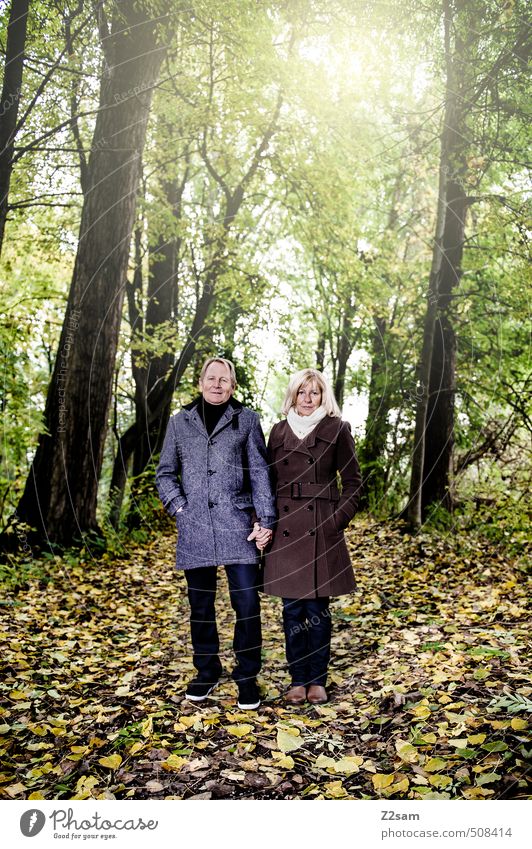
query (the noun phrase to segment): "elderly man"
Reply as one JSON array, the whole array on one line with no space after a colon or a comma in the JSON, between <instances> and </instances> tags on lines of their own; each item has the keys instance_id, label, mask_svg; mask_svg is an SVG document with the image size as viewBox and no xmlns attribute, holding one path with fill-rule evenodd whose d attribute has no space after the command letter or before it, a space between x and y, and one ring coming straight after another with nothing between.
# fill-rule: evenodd
<instances>
[{"instance_id":1,"label":"elderly man","mask_svg":"<svg viewBox=\"0 0 532 849\"><path fill-rule=\"evenodd\" d=\"M167 512L176 518L177 531L176 568L184 570L188 587L193 657L198 676L187 686L186 698L196 702L203 701L216 686L222 673L215 613L217 566L224 566L227 574L231 603L236 615L233 647L237 658L233 676L238 688L238 706L242 709L255 709L261 703L256 679L261 663L261 627L260 618L258 554L270 540L275 519L275 504L270 484L265 444L258 414L246 408L232 397L236 387L234 364L224 358L210 358L203 364L199 382L201 395L170 419L156 474L158 492Z\"/></svg>"}]
</instances>

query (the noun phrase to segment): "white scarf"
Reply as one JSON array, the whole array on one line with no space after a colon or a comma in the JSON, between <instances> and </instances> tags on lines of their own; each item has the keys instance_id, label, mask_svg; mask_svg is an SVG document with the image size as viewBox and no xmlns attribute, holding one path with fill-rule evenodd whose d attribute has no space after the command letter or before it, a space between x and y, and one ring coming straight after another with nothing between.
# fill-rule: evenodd
<instances>
[{"instance_id":1,"label":"white scarf","mask_svg":"<svg viewBox=\"0 0 532 849\"><path fill-rule=\"evenodd\" d=\"M325 407L322 405L311 414L306 416L301 416L296 412L295 407L290 408L287 417L287 421L294 434L300 439L303 440L327 414Z\"/></svg>"}]
</instances>

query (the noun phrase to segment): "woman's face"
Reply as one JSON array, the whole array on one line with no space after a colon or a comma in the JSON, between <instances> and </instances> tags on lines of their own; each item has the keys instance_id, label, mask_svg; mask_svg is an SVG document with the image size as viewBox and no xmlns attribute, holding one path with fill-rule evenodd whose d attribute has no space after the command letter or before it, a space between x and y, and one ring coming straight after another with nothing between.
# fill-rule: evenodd
<instances>
[{"instance_id":1,"label":"woman's face","mask_svg":"<svg viewBox=\"0 0 532 849\"><path fill-rule=\"evenodd\" d=\"M296 412L301 416L307 416L312 414L321 404L322 394L315 380L311 380L301 386L297 393L295 407Z\"/></svg>"}]
</instances>

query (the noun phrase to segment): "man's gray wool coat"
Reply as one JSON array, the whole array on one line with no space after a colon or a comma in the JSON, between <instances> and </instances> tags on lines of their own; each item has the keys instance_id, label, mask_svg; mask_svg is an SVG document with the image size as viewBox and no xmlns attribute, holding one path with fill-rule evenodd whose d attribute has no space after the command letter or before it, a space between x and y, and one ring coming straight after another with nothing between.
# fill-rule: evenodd
<instances>
[{"instance_id":1,"label":"man's gray wool coat","mask_svg":"<svg viewBox=\"0 0 532 849\"><path fill-rule=\"evenodd\" d=\"M270 527L274 524L276 512L269 475L265 443L258 414L246 408L232 397L228 406L210 437L197 410L198 399L185 407L170 419L156 473L156 485L164 507L171 516L175 516L178 534L175 566L179 569L258 562L259 553L254 541L248 542L254 519L258 518L263 526Z\"/></svg>"}]
</instances>

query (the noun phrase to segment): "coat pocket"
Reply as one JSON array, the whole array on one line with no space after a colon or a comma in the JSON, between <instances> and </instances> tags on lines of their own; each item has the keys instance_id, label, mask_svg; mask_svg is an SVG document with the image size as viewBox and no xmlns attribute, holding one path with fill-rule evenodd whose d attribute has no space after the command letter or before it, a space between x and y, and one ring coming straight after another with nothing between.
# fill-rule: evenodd
<instances>
[{"instance_id":1,"label":"coat pocket","mask_svg":"<svg viewBox=\"0 0 532 849\"><path fill-rule=\"evenodd\" d=\"M251 495L246 495L242 496L238 496L233 499L232 502L234 506L241 510L250 510L253 508L253 504Z\"/></svg>"},{"instance_id":2,"label":"coat pocket","mask_svg":"<svg viewBox=\"0 0 532 849\"><path fill-rule=\"evenodd\" d=\"M188 502L186 497L182 496L178 498L172 503L176 509L173 515L176 517L180 515L187 510L188 506Z\"/></svg>"},{"instance_id":3,"label":"coat pocket","mask_svg":"<svg viewBox=\"0 0 532 849\"><path fill-rule=\"evenodd\" d=\"M323 524L323 531L325 535L330 538L333 537L333 538L342 534L342 529L339 525L339 515L337 512L333 512L326 518Z\"/></svg>"}]
</instances>

